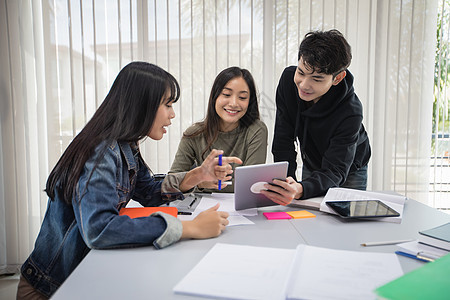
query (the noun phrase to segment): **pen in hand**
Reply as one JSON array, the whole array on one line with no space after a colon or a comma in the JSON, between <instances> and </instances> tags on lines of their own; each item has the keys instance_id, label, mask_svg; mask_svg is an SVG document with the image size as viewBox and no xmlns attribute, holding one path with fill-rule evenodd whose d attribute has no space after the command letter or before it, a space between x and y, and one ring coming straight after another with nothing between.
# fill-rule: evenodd
<instances>
[{"instance_id":1,"label":"pen in hand","mask_svg":"<svg viewBox=\"0 0 450 300\"><path fill-rule=\"evenodd\" d=\"M222 166L222 154L219 154L218 161L219 166ZM218 183L218 190L221 190L221 180L219 180Z\"/></svg>"}]
</instances>

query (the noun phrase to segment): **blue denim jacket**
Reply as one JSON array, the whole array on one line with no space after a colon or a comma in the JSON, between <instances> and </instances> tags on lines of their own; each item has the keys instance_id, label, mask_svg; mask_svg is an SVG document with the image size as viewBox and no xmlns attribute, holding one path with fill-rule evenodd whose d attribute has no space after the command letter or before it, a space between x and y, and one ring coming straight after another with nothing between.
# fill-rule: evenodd
<instances>
[{"instance_id":1,"label":"blue denim jacket","mask_svg":"<svg viewBox=\"0 0 450 300\"><path fill-rule=\"evenodd\" d=\"M104 143L98 146L94 154L86 163L79 179L72 201L72 205L67 205L57 194L53 202L49 200L46 213L33 251L21 268L22 274L34 288L43 294L50 297L72 272L91 249L109 249L150 245L160 248L167 246L179 240L182 232L181 222L168 214L156 213L149 217L131 219L127 216L118 216L119 210L127 205L130 199L140 202L144 206L158 206L168 201L183 197L179 190L174 189L169 193L161 192L161 182L155 181L139 152L137 146L115 141L108 144Z\"/></svg>"}]
</instances>

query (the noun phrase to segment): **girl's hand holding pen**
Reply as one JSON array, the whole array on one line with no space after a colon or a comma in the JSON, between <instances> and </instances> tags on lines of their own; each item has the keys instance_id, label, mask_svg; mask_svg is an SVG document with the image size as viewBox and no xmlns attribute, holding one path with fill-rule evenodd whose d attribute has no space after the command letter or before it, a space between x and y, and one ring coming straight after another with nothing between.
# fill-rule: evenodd
<instances>
[{"instance_id":1,"label":"girl's hand holding pen","mask_svg":"<svg viewBox=\"0 0 450 300\"><path fill-rule=\"evenodd\" d=\"M219 155L223 154L223 150L219 150L213 149L200 166L193 169L188 172L187 173L180 185L180 191L186 191L199 184L207 181L218 182L218 180L226 181L232 179L229 175L233 173L233 170L231 164L232 163L242 164L242 160L237 157L222 157L222 166L219 165Z\"/></svg>"},{"instance_id":2,"label":"girl's hand holding pen","mask_svg":"<svg viewBox=\"0 0 450 300\"><path fill-rule=\"evenodd\" d=\"M219 189L219 184L218 186L219 181L217 180L213 181L209 181L198 184L198 187L204 189ZM222 181L221 184L221 189L223 189L228 186L233 184L232 183L231 181Z\"/></svg>"},{"instance_id":3,"label":"girl's hand holding pen","mask_svg":"<svg viewBox=\"0 0 450 300\"><path fill-rule=\"evenodd\" d=\"M231 180L232 176L228 176L233 173L233 170L231 164L232 163L242 164L242 160L237 157L222 157L222 165L219 165L219 155L223 154L223 150L219 150L213 149L200 167L200 168L204 167L205 177L204 181Z\"/></svg>"}]
</instances>

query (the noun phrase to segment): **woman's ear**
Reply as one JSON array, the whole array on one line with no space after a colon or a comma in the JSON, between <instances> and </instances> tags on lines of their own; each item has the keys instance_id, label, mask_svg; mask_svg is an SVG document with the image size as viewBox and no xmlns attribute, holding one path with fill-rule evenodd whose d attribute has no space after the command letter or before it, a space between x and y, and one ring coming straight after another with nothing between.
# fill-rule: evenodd
<instances>
[{"instance_id":1,"label":"woman's ear","mask_svg":"<svg viewBox=\"0 0 450 300\"><path fill-rule=\"evenodd\" d=\"M333 83L331 84L335 85L339 84L345 77L346 76L346 72L344 69L343 71L336 75L334 79L333 78Z\"/></svg>"}]
</instances>

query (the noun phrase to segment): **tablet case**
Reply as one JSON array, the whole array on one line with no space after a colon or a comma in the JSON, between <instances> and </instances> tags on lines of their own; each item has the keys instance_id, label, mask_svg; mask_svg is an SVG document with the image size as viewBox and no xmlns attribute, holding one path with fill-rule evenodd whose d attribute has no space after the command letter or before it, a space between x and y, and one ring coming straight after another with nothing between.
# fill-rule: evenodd
<instances>
[{"instance_id":1,"label":"tablet case","mask_svg":"<svg viewBox=\"0 0 450 300\"><path fill-rule=\"evenodd\" d=\"M274 178L286 178L288 166L288 162L284 161L285 162L280 162L247 166L235 167L235 210L240 210L250 208L263 207L267 206L278 205L263 195L258 193L253 193L250 189L252 185L258 182L269 182L271 183Z\"/></svg>"}]
</instances>

